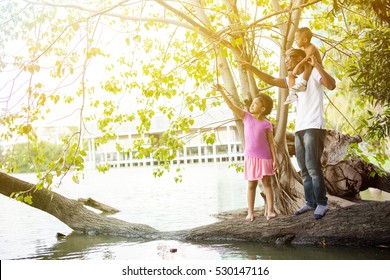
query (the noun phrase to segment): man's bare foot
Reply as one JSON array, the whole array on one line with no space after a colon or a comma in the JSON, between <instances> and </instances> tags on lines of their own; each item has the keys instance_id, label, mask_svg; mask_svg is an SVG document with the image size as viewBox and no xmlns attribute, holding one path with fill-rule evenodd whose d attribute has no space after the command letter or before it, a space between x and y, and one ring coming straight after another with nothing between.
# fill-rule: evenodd
<instances>
[{"instance_id":1,"label":"man's bare foot","mask_svg":"<svg viewBox=\"0 0 390 280\"><path fill-rule=\"evenodd\" d=\"M250 222L254 221L254 216L250 214L249 213L245 219L246 221Z\"/></svg>"},{"instance_id":2,"label":"man's bare foot","mask_svg":"<svg viewBox=\"0 0 390 280\"><path fill-rule=\"evenodd\" d=\"M272 212L270 213L266 216L267 221L268 220L270 220L276 217L277 216L275 212Z\"/></svg>"}]
</instances>

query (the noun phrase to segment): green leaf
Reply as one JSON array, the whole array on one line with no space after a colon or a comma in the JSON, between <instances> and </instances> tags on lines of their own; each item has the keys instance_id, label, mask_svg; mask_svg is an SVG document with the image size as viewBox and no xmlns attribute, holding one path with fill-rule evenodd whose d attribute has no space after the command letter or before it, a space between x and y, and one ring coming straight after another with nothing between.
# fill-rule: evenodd
<instances>
[{"instance_id":1,"label":"green leaf","mask_svg":"<svg viewBox=\"0 0 390 280\"><path fill-rule=\"evenodd\" d=\"M25 134L29 134L31 132L32 128L31 124L25 124L27 125L23 125L21 129L22 133Z\"/></svg>"},{"instance_id":2,"label":"green leaf","mask_svg":"<svg viewBox=\"0 0 390 280\"><path fill-rule=\"evenodd\" d=\"M74 31L78 31L80 27L79 23L74 23L73 22L72 27Z\"/></svg>"},{"instance_id":3,"label":"green leaf","mask_svg":"<svg viewBox=\"0 0 390 280\"><path fill-rule=\"evenodd\" d=\"M139 35L137 35L133 37L133 40L138 43L142 42L141 41L141 36Z\"/></svg>"},{"instance_id":4,"label":"green leaf","mask_svg":"<svg viewBox=\"0 0 390 280\"><path fill-rule=\"evenodd\" d=\"M74 175L73 174L72 179L76 184L79 184L80 182L78 176Z\"/></svg>"},{"instance_id":5,"label":"green leaf","mask_svg":"<svg viewBox=\"0 0 390 280\"><path fill-rule=\"evenodd\" d=\"M32 196L31 195L27 195L23 197L23 201L28 204L31 205L32 205L33 201L32 200Z\"/></svg>"}]
</instances>

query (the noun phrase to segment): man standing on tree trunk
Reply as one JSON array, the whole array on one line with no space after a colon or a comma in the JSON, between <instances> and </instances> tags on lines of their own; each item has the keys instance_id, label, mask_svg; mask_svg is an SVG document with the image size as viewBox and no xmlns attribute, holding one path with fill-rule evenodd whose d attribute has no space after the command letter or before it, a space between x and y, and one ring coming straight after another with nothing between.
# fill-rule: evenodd
<instances>
[{"instance_id":1,"label":"man standing on tree trunk","mask_svg":"<svg viewBox=\"0 0 390 280\"><path fill-rule=\"evenodd\" d=\"M306 205L294 212L294 214L299 215L305 212L314 210L314 218L319 219L323 217L328 209L325 183L321 163L321 158L323 151L326 131L323 102L324 93L323 86L331 90L335 89L336 85L334 78L329 75L321 66L314 56L306 57L305 51L298 49L292 49L286 52L286 66L288 71L292 71L299 62L303 60L314 68L309 78L306 90L301 92L297 92L298 97L297 106L297 113L295 129L295 145L297 161L301 170L304 190L305 194ZM245 63L243 66L268 84L282 88L289 88L289 78L276 78L263 72L249 64ZM302 67L298 72L297 79L302 78L305 63L302 63Z\"/></svg>"}]
</instances>

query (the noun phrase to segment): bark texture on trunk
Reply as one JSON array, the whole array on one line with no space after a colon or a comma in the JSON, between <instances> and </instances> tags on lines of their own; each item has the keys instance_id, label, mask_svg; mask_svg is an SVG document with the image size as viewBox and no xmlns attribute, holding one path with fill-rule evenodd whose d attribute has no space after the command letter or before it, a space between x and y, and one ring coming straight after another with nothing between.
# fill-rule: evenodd
<instances>
[{"instance_id":1,"label":"bark texture on trunk","mask_svg":"<svg viewBox=\"0 0 390 280\"><path fill-rule=\"evenodd\" d=\"M85 208L82 203L62 196L56 193L45 190L39 190L34 192L33 202L32 206L56 217L75 231L93 235L107 235L128 237L134 240L149 240L172 239L178 240L243 241L277 244L336 245L390 246L390 202L370 202L355 204L341 209L334 205L321 220L314 220L311 213L306 213L300 216L282 215L268 221L261 214L251 223L244 220L245 212L216 223L188 230L165 232L161 232L147 225L131 223L113 218L99 215L92 211ZM33 185L0 172L0 193L7 196L14 192L31 190Z\"/></svg>"},{"instance_id":2,"label":"bark texture on trunk","mask_svg":"<svg viewBox=\"0 0 390 280\"><path fill-rule=\"evenodd\" d=\"M389 192L389 173L384 171L380 177L376 172L378 167L365 163L361 160L343 160L348 144L354 141L361 141L360 137L350 137L329 131L323 159L327 184L328 184L330 211L320 220L314 220L312 213L305 213L299 216L289 215L280 215L274 219L267 221L262 214L257 213L257 218L251 223L244 220L246 209L242 210L222 221L217 223L183 231L161 232L147 225L128 222L98 214L84 207L85 201L79 201L67 198L47 189L36 190L34 185L0 172L0 193L8 197L15 193L33 194L33 202L31 206L46 212L57 218L75 231L87 234L121 236L133 239L151 240L164 239L189 240L206 240L223 241L232 240L279 244L343 245L390 246L390 201L382 202L366 202L356 203L342 198L355 199L360 191L372 187ZM287 196L293 196L297 204L303 204L302 186L295 180L294 190ZM294 176L285 176L278 174L275 184L291 184L291 180ZM298 205L289 205L288 208L296 208Z\"/></svg>"},{"instance_id":3,"label":"bark texture on trunk","mask_svg":"<svg viewBox=\"0 0 390 280\"><path fill-rule=\"evenodd\" d=\"M342 198L350 200L355 200L360 198L360 192L372 187L390 193L390 173L371 163L368 163L359 158L353 158L345 159L349 145L353 143L360 143L363 139L358 135L353 137L347 134L342 134L332 130L328 130L326 139L324 152L322 158L322 162L324 169L324 175L326 180L327 190L329 194ZM294 140L294 135L288 134L287 136L288 148L290 155L295 155Z\"/></svg>"},{"instance_id":4,"label":"bark texture on trunk","mask_svg":"<svg viewBox=\"0 0 390 280\"><path fill-rule=\"evenodd\" d=\"M102 234L128 236L135 238L141 237L146 233L153 233L158 231L147 225L129 223L113 218L100 215L84 207L83 203L76 201L78 200L69 199L55 192L45 189L35 190L34 185L10 176L4 173L0 172L0 193L9 197L13 193L22 192L26 194L32 194L33 200L32 207L39 209L55 217L74 230L88 234Z\"/></svg>"},{"instance_id":5,"label":"bark texture on trunk","mask_svg":"<svg viewBox=\"0 0 390 280\"><path fill-rule=\"evenodd\" d=\"M298 216L291 215L279 216L269 221L262 217L257 218L251 223L244 220L244 214L218 223L193 229L187 232L186 239L194 240L238 240L255 242L276 244L319 245L323 246L332 245L380 246L390 246L390 201L385 202L368 202L354 205L343 208L336 208L330 209L326 215L320 220L314 220L313 216L313 212L308 212Z\"/></svg>"}]
</instances>

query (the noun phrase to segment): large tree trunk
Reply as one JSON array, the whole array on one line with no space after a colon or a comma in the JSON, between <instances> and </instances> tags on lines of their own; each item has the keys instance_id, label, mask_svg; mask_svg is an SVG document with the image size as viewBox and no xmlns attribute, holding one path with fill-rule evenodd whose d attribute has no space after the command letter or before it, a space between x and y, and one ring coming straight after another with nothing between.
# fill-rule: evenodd
<instances>
[{"instance_id":1,"label":"large tree trunk","mask_svg":"<svg viewBox=\"0 0 390 280\"><path fill-rule=\"evenodd\" d=\"M326 147L322 159L328 192L335 196L355 201L360 199L360 192L370 188L375 188L386 192L390 192L390 173L371 163L368 163L359 158L353 158L345 159L345 158L349 145L353 143L360 143L363 139L358 135L353 137L347 134L342 134L332 130L327 130L327 136Z\"/></svg>"},{"instance_id":2,"label":"large tree trunk","mask_svg":"<svg viewBox=\"0 0 390 280\"><path fill-rule=\"evenodd\" d=\"M188 234L187 239L208 240L237 240L275 244L321 245L322 246L331 245L386 246L390 246L390 201L386 202L370 202L354 205L344 208L331 209L321 220L315 221L312 216L312 213L308 213L298 216L287 215L278 217L272 220L268 221L263 217L257 219L252 223L245 222L243 218L245 213L240 216L211 225L193 229L184 233Z\"/></svg>"},{"instance_id":3,"label":"large tree trunk","mask_svg":"<svg viewBox=\"0 0 390 280\"><path fill-rule=\"evenodd\" d=\"M161 232L147 225L130 223L113 218L98 214L84 207L84 201L73 200L45 189L36 190L34 185L0 172L0 193L8 197L15 193L33 194L33 202L31 206L53 215L75 231L91 234L99 234L121 236L138 239L217 240L233 240L263 242L281 244L290 243L294 244L381 245L390 246L390 202L366 202L357 204L344 199L354 199L360 191L373 187L389 192L389 172L384 172L382 176L372 174L373 170L378 167L359 160L343 160L345 152L349 143L362 140L361 138L344 135L329 130L323 160L325 167L325 175L328 186L330 210L322 220L315 221L310 212L299 216L287 215L280 215L269 222L263 217L259 217L252 223L244 222L245 210L240 211L237 215L231 215L229 219L210 225L204 226L189 230L170 232ZM298 198L303 197L301 185L296 184L292 193L296 193L296 204L305 203ZM290 180L296 175L286 174L277 174L275 184L281 184L281 180ZM290 209L299 205L288 205ZM284 160L290 160L287 156Z\"/></svg>"},{"instance_id":4,"label":"large tree trunk","mask_svg":"<svg viewBox=\"0 0 390 280\"><path fill-rule=\"evenodd\" d=\"M382 190L386 192L390 192L390 173L370 163L368 163L360 159L350 159L341 161L334 165L327 165L325 169L325 174L328 192L333 195L351 200L355 200L360 198L360 192L365 190L370 187Z\"/></svg>"},{"instance_id":5,"label":"large tree trunk","mask_svg":"<svg viewBox=\"0 0 390 280\"><path fill-rule=\"evenodd\" d=\"M327 135L324 152L322 158L322 164L324 167L324 174L328 193L338 197L354 201L360 198L360 192L372 187L390 193L390 173L371 163L368 163L359 158L353 158L345 159L348 147L353 143L360 143L363 139L358 135L353 137L347 134L342 134L333 130L328 130ZM294 138L293 134L287 134L288 151L291 156L295 155Z\"/></svg>"},{"instance_id":6,"label":"large tree trunk","mask_svg":"<svg viewBox=\"0 0 390 280\"><path fill-rule=\"evenodd\" d=\"M66 198L56 193L42 189L34 192L32 206L53 215L74 230L82 233L95 235L99 234L129 237L133 239L153 240L168 239L184 240L241 241L257 242L275 244L305 244L326 246L327 245L341 245L390 246L390 202L373 202L357 204L344 208L332 208L326 216L319 221L315 221L310 213L297 216L287 215L278 217L268 222L263 216L250 223L244 221L245 213L241 214L217 223L188 230L165 232L161 232L147 225L130 223L106 216L102 216L84 207L82 203L75 200ZM17 179L0 172L0 193L7 196L14 192L29 191L35 187L31 184Z\"/></svg>"},{"instance_id":7,"label":"large tree trunk","mask_svg":"<svg viewBox=\"0 0 390 280\"><path fill-rule=\"evenodd\" d=\"M304 203L304 197L302 192L299 187L300 179L291 162L286 139L286 129L288 121L289 111L289 107L283 104L288 94L288 89L279 88L278 91L276 125L274 131L274 137L277 150L277 158L279 171L272 182L272 186L275 194L275 207L278 212L282 214L291 214L300 205ZM280 71L280 77L287 77L287 70L285 60L285 51L292 47L294 40L294 35L299 25L299 21L302 13L302 9L291 9L288 15L289 20L285 20L285 15L278 18L278 28L282 38L281 45L279 65ZM272 1L272 5L275 11L278 12L285 8L280 5L279 1ZM290 3L290 8L301 5L306 1L302 0L295 0Z\"/></svg>"},{"instance_id":8,"label":"large tree trunk","mask_svg":"<svg viewBox=\"0 0 390 280\"><path fill-rule=\"evenodd\" d=\"M4 173L0 172L0 193L9 197L14 193L23 193L26 195L32 194L33 198L33 202L31 206L41 210L55 217L74 230L90 234L104 234L137 237L141 237L148 233L154 233L158 231L149 226L138 224L132 224L120 220L99 215L85 207L83 203L76 200L70 199L52 191L46 189L36 190L34 185L10 176Z\"/></svg>"}]
</instances>

